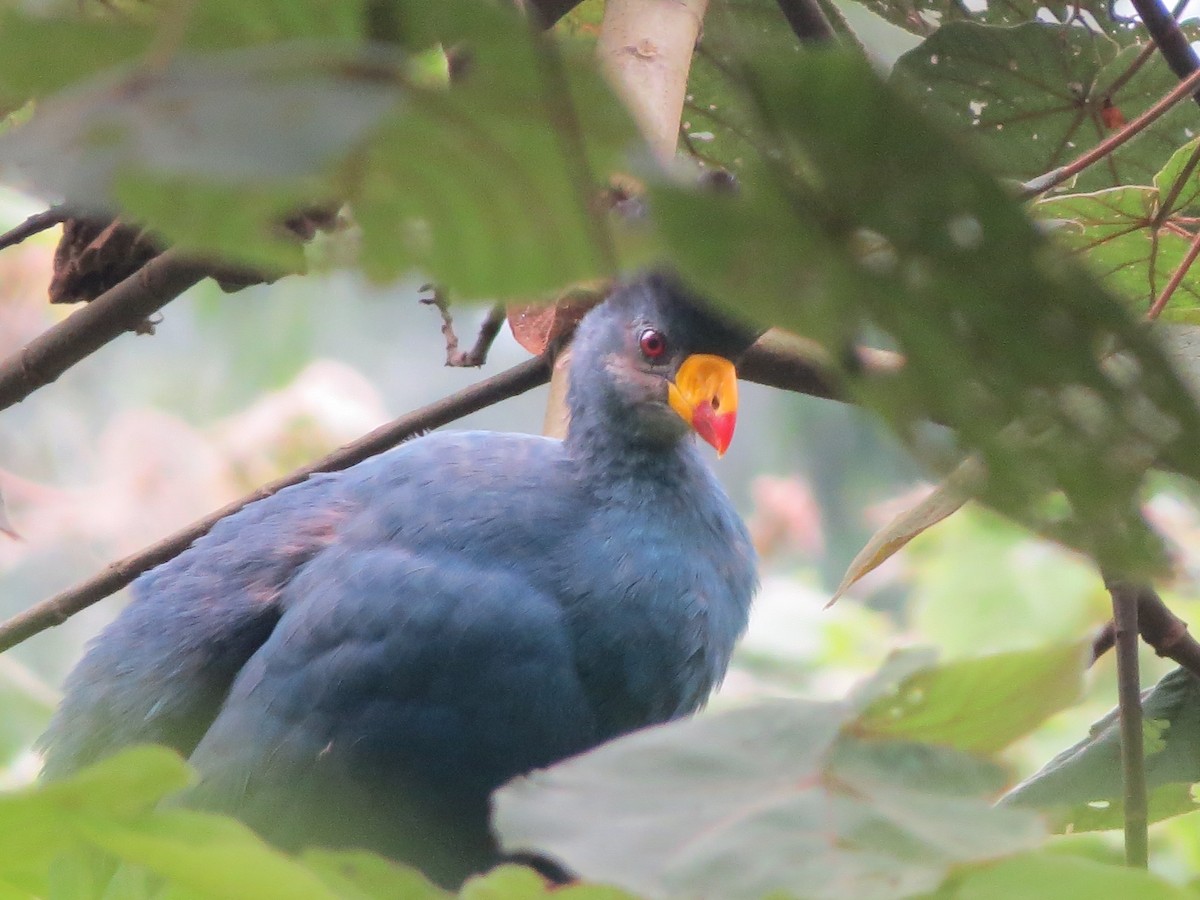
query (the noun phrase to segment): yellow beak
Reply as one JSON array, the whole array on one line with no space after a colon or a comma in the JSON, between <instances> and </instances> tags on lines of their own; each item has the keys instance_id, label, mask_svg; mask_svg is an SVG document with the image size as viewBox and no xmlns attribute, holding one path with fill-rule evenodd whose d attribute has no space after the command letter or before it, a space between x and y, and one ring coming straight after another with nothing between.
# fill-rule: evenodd
<instances>
[{"instance_id":1,"label":"yellow beak","mask_svg":"<svg viewBox=\"0 0 1200 900\"><path fill-rule=\"evenodd\" d=\"M724 454L732 439L736 423L737 399L737 378L734 364L722 357L705 354L694 354L683 361L673 382L668 387L670 405L695 431L700 437L715 448L719 456Z\"/></svg>"}]
</instances>

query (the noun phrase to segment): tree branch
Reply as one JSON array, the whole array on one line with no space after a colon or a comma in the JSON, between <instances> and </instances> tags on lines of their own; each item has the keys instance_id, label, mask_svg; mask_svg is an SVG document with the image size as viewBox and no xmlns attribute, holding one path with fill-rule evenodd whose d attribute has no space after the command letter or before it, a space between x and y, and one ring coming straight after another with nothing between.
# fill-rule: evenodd
<instances>
[{"instance_id":1,"label":"tree branch","mask_svg":"<svg viewBox=\"0 0 1200 900\"><path fill-rule=\"evenodd\" d=\"M1138 609L1138 629L1142 638L1160 657L1170 659L1200 679L1200 642L1189 633L1186 622L1173 613L1155 590L1149 584L1138 584L1136 590ZM1093 642L1093 663L1115 645L1115 625L1110 621L1098 634Z\"/></svg>"},{"instance_id":2,"label":"tree branch","mask_svg":"<svg viewBox=\"0 0 1200 900\"><path fill-rule=\"evenodd\" d=\"M1200 68L1200 61L1172 14L1160 0L1132 0L1132 4L1162 55L1178 78L1185 79ZM1195 93L1196 102L1200 104L1200 93Z\"/></svg>"},{"instance_id":3,"label":"tree branch","mask_svg":"<svg viewBox=\"0 0 1200 900\"><path fill-rule=\"evenodd\" d=\"M54 381L66 370L123 333L136 330L154 313L210 273L212 266L170 250L156 258L100 296L39 336L11 357L0 362L0 411L19 402L39 388Z\"/></svg>"},{"instance_id":4,"label":"tree branch","mask_svg":"<svg viewBox=\"0 0 1200 900\"><path fill-rule=\"evenodd\" d=\"M1138 623L1139 587L1128 583L1106 579L1113 603L1117 660L1119 721L1120 725L1126 862L1130 867L1148 868L1148 812L1144 749L1143 721L1138 660L1139 636Z\"/></svg>"},{"instance_id":5,"label":"tree branch","mask_svg":"<svg viewBox=\"0 0 1200 900\"><path fill-rule=\"evenodd\" d=\"M546 356L534 358L387 424L329 455L261 487L155 544L109 565L99 574L31 607L0 625L0 653L48 628L61 623L74 614L126 586L142 573L175 557L211 529L216 522L251 503L271 495L316 473L341 470L394 446L407 439L545 383L549 379L550 362Z\"/></svg>"},{"instance_id":6,"label":"tree branch","mask_svg":"<svg viewBox=\"0 0 1200 900\"><path fill-rule=\"evenodd\" d=\"M836 42L837 36L830 22L817 0L778 0L778 5L797 38L803 43L821 44Z\"/></svg>"},{"instance_id":7,"label":"tree branch","mask_svg":"<svg viewBox=\"0 0 1200 900\"><path fill-rule=\"evenodd\" d=\"M2 249L19 244L31 236L47 230L61 223L71 216L71 212L64 206L55 206L29 217L19 225L0 236L0 249Z\"/></svg>"}]
</instances>

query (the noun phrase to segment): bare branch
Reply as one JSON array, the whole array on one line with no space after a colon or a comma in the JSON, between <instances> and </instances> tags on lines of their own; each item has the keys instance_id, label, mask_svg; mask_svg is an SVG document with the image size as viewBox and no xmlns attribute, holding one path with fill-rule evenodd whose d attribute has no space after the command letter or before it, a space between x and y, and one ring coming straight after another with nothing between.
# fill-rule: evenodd
<instances>
[{"instance_id":1,"label":"bare branch","mask_svg":"<svg viewBox=\"0 0 1200 900\"><path fill-rule=\"evenodd\" d=\"M549 379L550 363L546 356L534 358L387 424L322 459L267 484L157 543L110 565L97 575L32 607L0 624L0 653L38 633L65 621L71 616L126 586L142 573L173 558L210 530L216 522L253 502L271 495L316 473L344 469L418 434L544 384Z\"/></svg>"},{"instance_id":2,"label":"bare branch","mask_svg":"<svg viewBox=\"0 0 1200 900\"><path fill-rule=\"evenodd\" d=\"M478 368L485 364L488 353L505 320L505 307L501 304L493 305L481 326L474 346L468 351L460 351L458 338L454 329L453 320L449 310L449 301L444 290L434 285L426 285L421 288L432 292L431 297L421 298L420 302L438 308L442 321L441 330L445 340L446 350L445 366Z\"/></svg>"},{"instance_id":3,"label":"bare branch","mask_svg":"<svg viewBox=\"0 0 1200 900\"><path fill-rule=\"evenodd\" d=\"M171 250L159 256L81 309L40 335L11 357L0 362L0 410L12 406L39 388L54 381L69 368L125 332L139 330L148 317L209 274L212 267Z\"/></svg>"},{"instance_id":4,"label":"bare branch","mask_svg":"<svg viewBox=\"0 0 1200 900\"><path fill-rule=\"evenodd\" d=\"M42 212L29 217L24 222L0 236L0 249L2 249L19 244L30 237L47 230L61 223L71 216L70 210L63 206L54 206Z\"/></svg>"},{"instance_id":5,"label":"bare branch","mask_svg":"<svg viewBox=\"0 0 1200 900\"><path fill-rule=\"evenodd\" d=\"M1148 813L1143 726L1138 658L1139 639L1138 620L1139 590L1137 585L1106 579L1113 603L1117 660L1119 720L1120 724L1126 864L1132 867L1148 868Z\"/></svg>"}]
</instances>

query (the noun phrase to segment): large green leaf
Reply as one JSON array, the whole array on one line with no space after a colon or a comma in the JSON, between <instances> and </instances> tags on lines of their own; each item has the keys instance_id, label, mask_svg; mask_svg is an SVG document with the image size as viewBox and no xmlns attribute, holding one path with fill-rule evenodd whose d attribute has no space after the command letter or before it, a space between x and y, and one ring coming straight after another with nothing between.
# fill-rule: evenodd
<instances>
[{"instance_id":1,"label":"large green leaf","mask_svg":"<svg viewBox=\"0 0 1200 900\"><path fill-rule=\"evenodd\" d=\"M1121 827L1122 817L1122 783L1118 710L1114 710L1090 727L1088 737L1057 755L1038 772L1006 795L1005 804L1036 807L1051 812L1057 829L1079 831ZM1142 698L1146 722L1153 723L1146 752L1146 781L1152 790L1150 809L1152 820L1198 809L1190 787L1200 779L1200 681L1181 667L1169 673Z\"/></svg>"},{"instance_id":2,"label":"large green leaf","mask_svg":"<svg viewBox=\"0 0 1200 900\"><path fill-rule=\"evenodd\" d=\"M894 690L870 703L853 726L857 734L875 737L906 738L982 754L995 753L1026 734L1051 715L1075 703L1081 694L1087 649L1081 643L981 657L918 670L898 683Z\"/></svg>"},{"instance_id":3,"label":"large green leaf","mask_svg":"<svg viewBox=\"0 0 1200 900\"><path fill-rule=\"evenodd\" d=\"M1176 151L1153 179L1153 185L1117 187L1092 193L1074 194L1049 198L1034 205L1035 215L1054 224L1056 238L1083 256L1107 285L1121 294L1135 311L1145 314L1181 266L1194 239L1200 178L1192 161L1200 150L1200 141L1193 140ZM1190 266L1176 287L1161 317L1169 321L1200 322L1200 275ZM1163 208L1169 200L1172 208Z\"/></svg>"},{"instance_id":4,"label":"large green leaf","mask_svg":"<svg viewBox=\"0 0 1200 900\"><path fill-rule=\"evenodd\" d=\"M1055 854L1043 851L1018 856L966 872L937 894L939 900L1086 900L1102 897L1106 900L1187 900L1196 896L1193 892L1177 887L1154 875L1137 869L1105 864L1082 858Z\"/></svg>"},{"instance_id":5,"label":"large green leaf","mask_svg":"<svg viewBox=\"0 0 1200 900\"><path fill-rule=\"evenodd\" d=\"M393 278L416 268L470 297L523 294L610 272L615 261L594 195L637 137L633 126L588 57L554 49L511 12L486 3L457 0L432 7L414 3L394 5L400 22L425 34L458 38L470 46L470 62L451 90L431 79L419 60L378 47L351 47L332 25L333 39L176 55L154 66L107 72L42 101L31 121L0 135L0 170L73 205L120 213L147 225L173 243L232 262L285 271L299 266L296 248L279 229L289 212L315 205L350 203L361 227L362 268L377 278ZM214 10L202 4L207 16L195 15L202 35L216 29ZM293 29L316 28L322 19L310 10Z\"/></svg>"},{"instance_id":6,"label":"large green leaf","mask_svg":"<svg viewBox=\"0 0 1200 900\"><path fill-rule=\"evenodd\" d=\"M980 496L995 508L1084 550L1118 571L1161 565L1161 549L1132 510L1148 463L1155 459L1196 477L1200 462L1188 448L1200 439L1200 415L1156 343L1080 268L1052 248L1002 186L899 95L879 82L865 63L849 54L813 51L795 59L761 58L740 64L751 90L746 99L773 137L774 154L755 162L740 196L712 196L664 186L655 194L655 213L675 264L709 294L823 342L834 359L846 359L846 348L866 334L883 332L907 360L897 377L865 378L851 368L848 386L862 401L883 413L918 451L931 449L910 426L919 417L951 425L959 441L955 459L977 452L988 474ZM1131 360L1138 379L1106 369L1101 356L1115 349Z\"/></svg>"},{"instance_id":7,"label":"large green leaf","mask_svg":"<svg viewBox=\"0 0 1200 900\"><path fill-rule=\"evenodd\" d=\"M838 734L853 708L836 704L776 703L647 730L507 785L495 797L495 824L506 850L533 850L559 860L587 879L613 883L649 897L758 898L774 892L811 897L899 897L934 888L954 865L998 857L1037 845L1043 833L1037 819L992 809L985 798L1003 784L1003 774L993 766L956 751L900 741L864 740Z\"/></svg>"},{"instance_id":8,"label":"large green leaf","mask_svg":"<svg viewBox=\"0 0 1200 900\"><path fill-rule=\"evenodd\" d=\"M1177 85L1177 79L1159 56L1152 57L1114 91L1112 86L1127 73L1140 48L1130 47L1117 54L1115 44L1075 25L1026 24L1016 28L999 28L963 22L945 26L897 62L896 76L911 87L915 99L925 108L946 115L972 137L999 174L1025 179L1041 175L1077 157L1109 135L1111 130L1104 122L1104 107L1110 103L1126 119L1133 120ZM1090 167L1077 177L1077 189L1090 190L1134 182L1146 183L1174 151L1192 136L1193 110L1181 104L1102 164Z\"/></svg>"}]
</instances>

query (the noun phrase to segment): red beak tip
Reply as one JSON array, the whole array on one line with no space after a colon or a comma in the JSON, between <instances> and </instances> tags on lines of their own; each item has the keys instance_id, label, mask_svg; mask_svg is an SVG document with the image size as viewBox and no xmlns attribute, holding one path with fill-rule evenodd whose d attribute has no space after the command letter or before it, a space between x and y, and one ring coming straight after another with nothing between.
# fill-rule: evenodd
<instances>
[{"instance_id":1,"label":"red beak tip","mask_svg":"<svg viewBox=\"0 0 1200 900\"><path fill-rule=\"evenodd\" d=\"M700 437L716 449L719 457L724 455L732 441L736 423L736 412L718 413L709 404L703 404L697 407L693 415L693 428Z\"/></svg>"}]
</instances>

